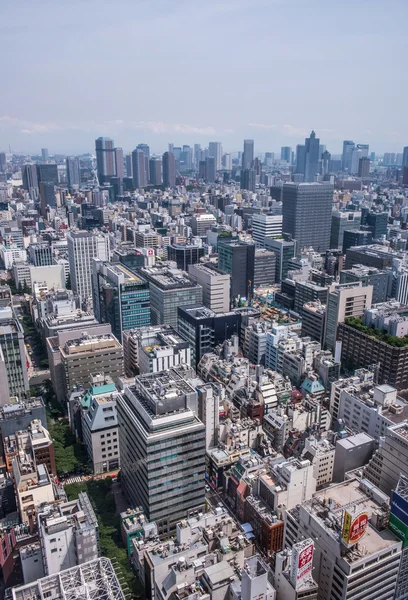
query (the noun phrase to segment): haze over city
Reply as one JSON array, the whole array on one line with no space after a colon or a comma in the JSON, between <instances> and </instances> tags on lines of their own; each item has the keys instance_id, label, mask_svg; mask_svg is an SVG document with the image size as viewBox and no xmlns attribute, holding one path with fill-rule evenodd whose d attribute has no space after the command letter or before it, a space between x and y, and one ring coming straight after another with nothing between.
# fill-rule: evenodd
<instances>
[{"instance_id":1,"label":"haze over city","mask_svg":"<svg viewBox=\"0 0 408 600\"><path fill-rule=\"evenodd\" d=\"M296 146L314 128L332 153L341 153L342 139L360 139L377 152L400 151L408 137L406 113L407 82L405 76L407 2L403 0L380 1L272 0L175 1L161 0L78 1L60 2L23 0L19 2L3 3L0 9L1 37L7 55L2 66L3 87L0 102L0 137L4 146L18 152L34 152L43 145L56 153L79 153L92 151L95 137L106 134L129 152L141 141L148 143L153 152L163 152L170 140L176 144L200 142L204 146L213 138L221 141L226 152L241 150L243 137L255 138L257 152L277 151L281 145Z\"/></svg>"}]
</instances>

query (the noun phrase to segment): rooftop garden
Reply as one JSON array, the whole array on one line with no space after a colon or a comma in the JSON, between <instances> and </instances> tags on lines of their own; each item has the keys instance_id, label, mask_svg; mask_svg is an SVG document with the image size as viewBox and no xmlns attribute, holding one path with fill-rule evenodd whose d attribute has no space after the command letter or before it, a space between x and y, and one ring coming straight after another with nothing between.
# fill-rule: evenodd
<instances>
[{"instance_id":1,"label":"rooftop garden","mask_svg":"<svg viewBox=\"0 0 408 600\"><path fill-rule=\"evenodd\" d=\"M345 324L353 328L358 330L367 335L394 347L403 347L408 346L408 335L401 337L393 336L379 329L367 326L363 322L360 318L356 317L349 317L345 319Z\"/></svg>"}]
</instances>

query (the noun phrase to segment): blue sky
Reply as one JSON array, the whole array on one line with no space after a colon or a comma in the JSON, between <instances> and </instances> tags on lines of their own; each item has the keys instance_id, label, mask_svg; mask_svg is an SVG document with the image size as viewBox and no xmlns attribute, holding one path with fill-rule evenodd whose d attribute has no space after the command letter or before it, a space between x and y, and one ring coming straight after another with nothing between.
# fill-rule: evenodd
<instances>
[{"instance_id":1,"label":"blue sky","mask_svg":"<svg viewBox=\"0 0 408 600\"><path fill-rule=\"evenodd\" d=\"M254 137L256 151L278 151L281 145L297 146L313 128L332 153L340 152L343 138L370 144L370 150L400 152L408 142L407 98L408 94L406 24L408 20L408 0L142 0L0 0L0 39L2 43L2 82L0 96L0 150L34 152L45 146L51 152L79 153L93 150L95 137L110 136L128 152L141 142L147 142L155 153L165 150L169 141L177 145L221 141L226 152L241 149L244 137Z\"/></svg>"}]
</instances>

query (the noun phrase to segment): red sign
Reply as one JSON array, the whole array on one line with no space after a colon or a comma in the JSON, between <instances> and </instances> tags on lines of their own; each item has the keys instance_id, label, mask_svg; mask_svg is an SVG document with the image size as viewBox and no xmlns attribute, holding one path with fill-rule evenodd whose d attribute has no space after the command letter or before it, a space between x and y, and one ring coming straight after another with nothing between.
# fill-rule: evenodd
<instances>
[{"instance_id":1,"label":"red sign","mask_svg":"<svg viewBox=\"0 0 408 600\"><path fill-rule=\"evenodd\" d=\"M148 255L150 256L154 254L153 250L151 249L148 250Z\"/></svg>"},{"instance_id":2,"label":"red sign","mask_svg":"<svg viewBox=\"0 0 408 600\"><path fill-rule=\"evenodd\" d=\"M348 540L348 544L354 544L358 542L362 538L366 531L368 524L368 513L361 513L355 517L355 519L351 522Z\"/></svg>"},{"instance_id":3,"label":"red sign","mask_svg":"<svg viewBox=\"0 0 408 600\"><path fill-rule=\"evenodd\" d=\"M308 573L312 570L312 566L314 550L314 544L309 544L306 548L301 551L298 556L298 566L297 579L301 579Z\"/></svg>"}]
</instances>

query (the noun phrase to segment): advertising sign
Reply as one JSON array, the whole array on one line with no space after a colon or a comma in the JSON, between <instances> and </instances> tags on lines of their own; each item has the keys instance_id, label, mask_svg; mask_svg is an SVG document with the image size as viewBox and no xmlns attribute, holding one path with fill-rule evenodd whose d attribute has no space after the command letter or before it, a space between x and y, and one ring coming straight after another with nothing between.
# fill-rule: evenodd
<instances>
[{"instance_id":1,"label":"advertising sign","mask_svg":"<svg viewBox=\"0 0 408 600\"><path fill-rule=\"evenodd\" d=\"M406 525L408 525L408 503L399 493L394 491L392 496L391 507L391 513L397 517L400 521Z\"/></svg>"},{"instance_id":2,"label":"advertising sign","mask_svg":"<svg viewBox=\"0 0 408 600\"><path fill-rule=\"evenodd\" d=\"M354 515L349 511L345 511L343 519L342 536L343 541L348 545L353 545L357 543L364 535L367 529L368 525L368 513L364 512L361 512Z\"/></svg>"},{"instance_id":3,"label":"advertising sign","mask_svg":"<svg viewBox=\"0 0 408 600\"><path fill-rule=\"evenodd\" d=\"M295 588L299 586L305 578L312 570L314 547L314 543L312 539L308 539L293 545L292 552L292 558L290 576L291 581Z\"/></svg>"},{"instance_id":4,"label":"advertising sign","mask_svg":"<svg viewBox=\"0 0 408 600\"><path fill-rule=\"evenodd\" d=\"M392 513L390 515L388 528L403 542L403 548L408 547L408 525L404 524L401 520Z\"/></svg>"}]
</instances>

